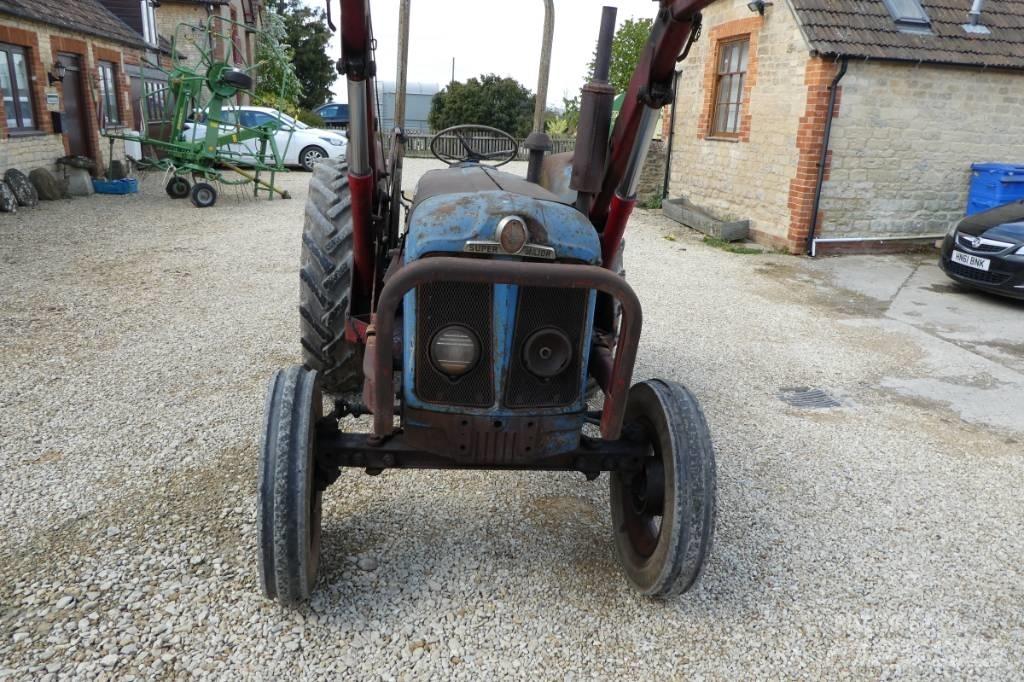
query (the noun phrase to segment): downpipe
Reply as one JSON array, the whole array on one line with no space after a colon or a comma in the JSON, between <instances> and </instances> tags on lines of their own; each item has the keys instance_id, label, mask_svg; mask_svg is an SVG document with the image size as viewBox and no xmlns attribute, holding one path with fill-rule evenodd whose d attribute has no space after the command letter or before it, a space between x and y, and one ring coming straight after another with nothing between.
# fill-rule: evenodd
<instances>
[{"instance_id":1,"label":"downpipe","mask_svg":"<svg viewBox=\"0 0 1024 682\"><path fill-rule=\"evenodd\" d=\"M821 154L819 159L816 186L807 239L807 251L810 256L815 256L815 233L817 228L819 207L822 193L833 118L836 104L838 84L847 72L848 62L846 57L842 57L839 71L831 82L829 101L826 116L826 123L823 138Z\"/></svg>"}]
</instances>

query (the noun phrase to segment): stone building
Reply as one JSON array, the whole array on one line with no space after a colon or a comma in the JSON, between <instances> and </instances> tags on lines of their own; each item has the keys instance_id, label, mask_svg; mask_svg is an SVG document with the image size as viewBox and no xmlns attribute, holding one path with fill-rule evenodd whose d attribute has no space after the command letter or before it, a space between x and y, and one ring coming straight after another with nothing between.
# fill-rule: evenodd
<instances>
[{"instance_id":1,"label":"stone building","mask_svg":"<svg viewBox=\"0 0 1024 682\"><path fill-rule=\"evenodd\" d=\"M134 122L129 101L127 69L138 65L146 46L144 38L113 15L97 0L0 0L0 169L17 168L26 171L42 166L54 169L55 160L66 155L80 155L94 159L100 172L107 164L109 149L100 135L101 129L131 127Z\"/></svg>"},{"instance_id":2,"label":"stone building","mask_svg":"<svg viewBox=\"0 0 1024 682\"><path fill-rule=\"evenodd\" d=\"M251 64L255 63L256 33L262 25L264 3L259 0L161 0L156 16L157 29L160 35L175 42L175 50L186 63L196 64L203 50L223 59L230 48L233 61L238 64ZM214 32L223 38L212 38L191 29L195 27L205 26L210 17L219 17L224 23L213 19Z\"/></svg>"},{"instance_id":3,"label":"stone building","mask_svg":"<svg viewBox=\"0 0 1024 682\"><path fill-rule=\"evenodd\" d=\"M262 0L152 0L100 0L107 8L144 37L149 45L160 52L162 66L169 69L175 62L193 66L199 63L203 52L222 59L230 52L232 62L251 66L255 61L256 33L262 25L264 6ZM137 119L144 113L152 136L160 137L164 114L169 110L165 97L159 93L166 87L166 76L158 70L144 68L131 74L131 93ZM216 35L212 38L204 30L209 23ZM248 104L248 97L242 94L240 104ZM143 101L146 106L145 112L139 112ZM146 99L141 98L144 91L147 95Z\"/></svg>"},{"instance_id":4,"label":"stone building","mask_svg":"<svg viewBox=\"0 0 1024 682\"><path fill-rule=\"evenodd\" d=\"M988 0L979 15L969 16L973 0L776 0L772 2L718 0L703 12L703 34L680 69L670 152L669 197L680 197L719 221L747 220L754 240L795 253L807 252L812 230L817 250L903 245L941 233L963 212L973 162L1024 162L1024 1Z\"/></svg>"}]
</instances>

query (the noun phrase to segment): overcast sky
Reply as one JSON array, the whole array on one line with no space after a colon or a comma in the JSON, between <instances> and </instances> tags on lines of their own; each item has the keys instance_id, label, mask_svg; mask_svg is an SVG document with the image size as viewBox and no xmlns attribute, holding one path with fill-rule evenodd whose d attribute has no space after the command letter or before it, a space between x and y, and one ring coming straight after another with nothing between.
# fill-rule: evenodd
<instances>
[{"instance_id":1,"label":"overcast sky","mask_svg":"<svg viewBox=\"0 0 1024 682\"><path fill-rule=\"evenodd\" d=\"M532 91L536 90L544 9L543 0L411 0L409 63L409 82L435 83L443 87L451 78L452 57L455 61L455 79L461 81L487 72L514 78ZM548 96L548 105L560 105L563 95L574 96L578 94L597 39L602 4L618 6L617 24L629 18L654 18L658 4L650 0L555 0L555 26ZM378 80L396 79L398 0L370 0L377 44ZM340 77L333 87L340 101L346 101L345 80ZM336 37L329 48L333 61L341 54ZM309 6L325 7L323 0L304 0ZM331 0L336 22L338 2Z\"/></svg>"}]
</instances>

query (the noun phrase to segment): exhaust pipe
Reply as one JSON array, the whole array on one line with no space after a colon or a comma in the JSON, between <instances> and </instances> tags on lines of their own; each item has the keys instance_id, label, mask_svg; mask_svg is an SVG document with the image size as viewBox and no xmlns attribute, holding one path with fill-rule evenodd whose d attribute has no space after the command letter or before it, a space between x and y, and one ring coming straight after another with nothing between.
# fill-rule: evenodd
<instances>
[{"instance_id":1,"label":"exhaust pipe","mask_svg":"<svg viewBox=\"0 0 1024 682\"><path fill-rule=\"evenodd\" d=\"M608 82L613 38L617 11L615 7L604 6L602 10L601 24L595 59L594 78L582 88L580 115L577 131L577 141L574 154L570 188L577 191L577 209L588 215L593 198L601 189L607 158L612 109L615 93Z\"/></svg>"}]
</instances>

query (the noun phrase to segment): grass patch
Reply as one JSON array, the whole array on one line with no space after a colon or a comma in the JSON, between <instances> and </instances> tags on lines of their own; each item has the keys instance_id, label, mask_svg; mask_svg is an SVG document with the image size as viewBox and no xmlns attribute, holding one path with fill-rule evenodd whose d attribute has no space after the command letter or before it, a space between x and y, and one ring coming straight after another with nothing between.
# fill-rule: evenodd
<instances>
[{"instance_id":1,"label":"grass patch","mask_svg":"<svg viewBox=\"0 0 1024 682\"><path fill-rule=\"evenodd\" d=\"M723 240L706 235L703 239L703 243L716 248L732 253L744 255L759 255L765 252L761 249L742 246Z\"/></svg>"},{"instance_id":2,"label":"grass patch","mask_svg":"<svg viewBox=\"0 0 1024 682\"><path fill-rule=\"evenodd\" d=\"M659 195L647 199L639 203L640 208L647 209L662 209L662 202L663 198Z\"/></svg>"}]
</instances>

